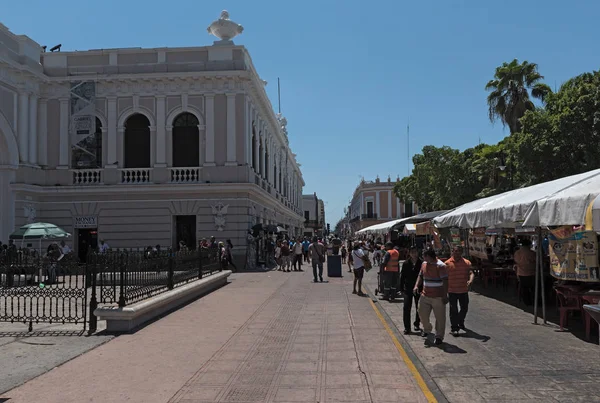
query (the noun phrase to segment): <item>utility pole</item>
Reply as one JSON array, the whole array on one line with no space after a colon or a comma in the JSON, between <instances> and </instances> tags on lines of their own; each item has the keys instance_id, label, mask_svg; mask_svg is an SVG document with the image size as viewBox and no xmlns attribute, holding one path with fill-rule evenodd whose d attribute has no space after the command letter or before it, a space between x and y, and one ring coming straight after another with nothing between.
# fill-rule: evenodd
<instances>
[{"instance_id":1,"label":"utility pole","mask_svg":"<svg viewBox=\"0 0 600 403\"><path fill-rule=\"evenodd\" d=\"M407 176L410 176L410 133L409 122L408 120L407 129Z\"/></svg>"}]
</instances>

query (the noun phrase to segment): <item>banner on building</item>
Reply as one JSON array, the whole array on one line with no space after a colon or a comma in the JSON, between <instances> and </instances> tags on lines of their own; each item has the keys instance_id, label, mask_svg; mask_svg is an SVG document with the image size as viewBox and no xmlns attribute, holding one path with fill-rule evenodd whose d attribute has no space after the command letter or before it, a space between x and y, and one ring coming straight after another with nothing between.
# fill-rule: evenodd
<instances>
[{"instance_id":1,"label":"banner on building","mask_svg":"<svg viewBox=\"0 0 600 403\"><path fill-rule=\"evenodd\" d=\"M579 281L586 282L600 282L600 277L598 259L598 245L597 234L593 231L585 231L581 229L575 229L571 226L565 226L551 231L548 237L550 242L550 263L552 276L558 279Z\"/></svg>"},{"instance_id":2,"label":"banner on building","mask_svg":"<svg viewBox=\"0 0 600 403\"><path fill-rule=\"evenodd\" d=\"M71 143L73 151L73 166L80 168L95 168L101 166L101 161L97 161L99 155L98 151L100 146L95 136L96 128L96 116L95 112L96 96L96 89L95 82L91 81L79 81L71 83L70 100L71 112L70 119L70 131Z\"/></svg>"}]
</instances>

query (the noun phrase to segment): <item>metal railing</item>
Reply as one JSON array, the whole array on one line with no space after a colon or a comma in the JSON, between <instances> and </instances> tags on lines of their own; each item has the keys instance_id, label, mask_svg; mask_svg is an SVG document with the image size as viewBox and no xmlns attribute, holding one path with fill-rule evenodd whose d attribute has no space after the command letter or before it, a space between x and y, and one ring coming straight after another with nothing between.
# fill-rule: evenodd
<instances>
[{"instance_id":1,"label":"metal railing","mask_svg":"<svg viewBox=\"0 0 600 403\"><path fill-rule=\"evenodd\" d=\"M377 214L373 213L366 213L368 214L363 214L361 215L361 219L377 219Z\"/></svg>"},{"instance_id":2,"label":"metal railing","mask_svg":"<svg viewBox=\"0 0 600 403\"><path fill-rule=\"evenodd\" d=\"M97 185L102 184L102 169L71 169L72 175L72 184L82 186Z\"/></svg>"}]
</instances>

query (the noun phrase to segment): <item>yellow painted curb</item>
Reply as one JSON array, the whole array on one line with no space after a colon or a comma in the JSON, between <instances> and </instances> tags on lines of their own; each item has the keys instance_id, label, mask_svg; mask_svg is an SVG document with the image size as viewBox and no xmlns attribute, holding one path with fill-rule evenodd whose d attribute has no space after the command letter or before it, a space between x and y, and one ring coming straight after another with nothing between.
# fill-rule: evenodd
<instances>
[{"instance_id":1,"label":"yellow painted curb","mask_svg":"<svg viewBox=\"0 0 600 403\"><path fill-rule=\"evenodd\" d=\"M382 323L387 332L392 339L393 342L416 381L419 387L425 396L429 403L436 403L438 402L428 387L417 369L396 337L385 319L373 301L370 298L369 301L376 314Z\"/></svg>"}]
</instances>

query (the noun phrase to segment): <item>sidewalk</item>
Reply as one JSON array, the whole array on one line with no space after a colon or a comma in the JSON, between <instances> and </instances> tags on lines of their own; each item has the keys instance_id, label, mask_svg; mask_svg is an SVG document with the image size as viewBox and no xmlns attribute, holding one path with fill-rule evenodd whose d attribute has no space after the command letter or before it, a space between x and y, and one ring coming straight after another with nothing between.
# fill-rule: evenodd
<instances>
[{"instance_id":1,"label":"sidewalk","mask_svg":"<svg viewBox=\"0 0 600 403\"><path fill-rule=\"evenodd\" d=\"M426 402L425 394L404 361L368 299L351 294L351 277L329 279L329 283L311 284L312 272L301 273L245 273L232 276L230 284L153 323L133 334L121 336L1 396L13 402L123 402L344 402Z\"/></svg>"},{"instance_id":2,"label":"sidewalk","mask_svg":"<svg viewBox=\"0 0 600 403\"><path fill-rule=\"evenodd\" d=\"M471 331L456 338L450 335L450 323L448 318L444 348L425 347L422 338L415 334L401 336L407 342L449 402L517 401L522 402L600 402L600 384L598 378L600 371L600 346L588 343L568 332L560 332L558 326L552 324L542 325L543 320L539 320L539 325L533 325L533 315L519 308L471 291L466 326ZM403 330L403 301L391 303L383 300L376 303L388 314L398 329ZM367 275L365 284L371 294L376 289L377 276L374 270Z\"/></svg>"}]
</instances>

